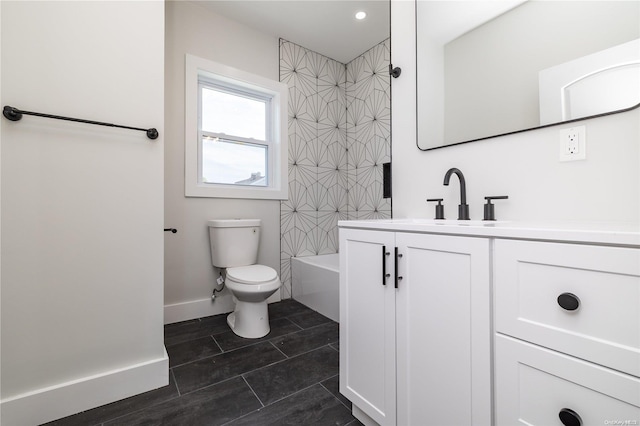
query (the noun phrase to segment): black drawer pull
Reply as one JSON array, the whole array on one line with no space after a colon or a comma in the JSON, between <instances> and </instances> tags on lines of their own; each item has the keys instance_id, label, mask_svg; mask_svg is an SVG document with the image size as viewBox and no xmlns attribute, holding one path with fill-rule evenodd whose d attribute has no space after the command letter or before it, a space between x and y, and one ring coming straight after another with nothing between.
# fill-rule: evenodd
<instances>
[{"instance_id":1,"label":"black drawer pull","mask_svg":"<svg viewBox=\"0 0 640 426\"><path fill-rule=\"evenodd\" d=\"M563 293L558 296L557 301L560 306L564 309L568 311L574 311L578 309L580 305L580 299L575 295L571 293Z\"/></svg>"},{"instance_id":2,"label":"black drawer pull","mask_svg":"<svg viewBox=\"0 0 640 426\"><path fill-rule=\"evenodd\" d=\"M568 408L564 408L560 410L559 415L560 420L564 426L579 426L583 425L582 420L578 414L574 411Z\"/></svg>"},{"instance_id":3,"label":"black drawer pull","mask_svg":"<svg viewBox=\"0 0 640 426\"><path fill-rule=\"evenodd\" d=\"M398 261L402 256L402 254L398 252L398 247L395 247L395 263L394 267L395 273L395 287L397 290L399 281L403 279L402 278L399 274Z\"/></svg>"},{"instance_id":4,"label":"black drawer pull","mask_svg":"<svg viewBox=\"0 0 640 426\"><path fill-rule=\"evenodd\" d=\"M387 276L386 269L386 257L387 253L386 250L386 246L383 245L382 248L382 286L386 285L386 280Z\"/></svg>"}]
</instances>

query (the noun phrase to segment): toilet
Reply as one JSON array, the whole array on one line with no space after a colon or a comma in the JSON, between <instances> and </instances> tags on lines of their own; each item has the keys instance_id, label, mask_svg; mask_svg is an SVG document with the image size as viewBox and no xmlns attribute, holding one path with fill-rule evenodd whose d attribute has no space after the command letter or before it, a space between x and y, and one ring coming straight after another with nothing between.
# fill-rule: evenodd
<instances>
[{"instance_id":1,"label":"toilet","mask_svg":"<svg viewBox=\"0 0 640 426\"><path fill-rule=\"evenodd\" d=\"M209 220L208 225L211 250L211 258L213 266L222 269L225 276L225 285L231 291L235 305L234 311L227 316L227 323L236 335L246 338L259 338L267 335L270 331L268 315L267 299L280 288L281 283L276 271L268 266L257 264L261 219L229 219L227 220Z\"/></svg>"}]
</instances>

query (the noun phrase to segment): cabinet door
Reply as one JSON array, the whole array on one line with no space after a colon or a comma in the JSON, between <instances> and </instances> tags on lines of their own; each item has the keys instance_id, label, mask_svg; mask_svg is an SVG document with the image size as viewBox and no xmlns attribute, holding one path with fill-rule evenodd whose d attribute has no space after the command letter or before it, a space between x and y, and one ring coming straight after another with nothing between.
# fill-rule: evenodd
<instances>
[{"instance_id":1,"label":"cabinet door","mask_svg":"<svg viewBox=\"0 0 640 426\"><path fill-rule=\"evenodd\" d=\"M346 229L340 229L340 392L350 400L361 410L381 425L396 425L395 367L395 299L393 259L394 243L394 233L390 232Z\"/></svg>"},{"instance_id":2,"label":"cabinet door","mask_svg":"<svg viewBox=\"0 0 640 426\"><path fill-rule=\"evenodd\" d=\"M398 274L402 277L396 297L398 377L398 423L402 425L491 425L491 344L490 315L489 243L487 239L420 234L405 234L397 233L396 242L399 249Z\"/></svg>"}]
</instances>

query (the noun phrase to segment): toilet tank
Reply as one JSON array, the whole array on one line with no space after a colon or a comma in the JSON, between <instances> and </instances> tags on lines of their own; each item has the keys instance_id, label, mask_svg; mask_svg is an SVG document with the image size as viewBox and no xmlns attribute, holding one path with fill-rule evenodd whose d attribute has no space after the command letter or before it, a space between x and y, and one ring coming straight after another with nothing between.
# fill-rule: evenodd
<instances>
[{"instance_id":1,"label":"toilet tank","mask_svg":"<svg viewBox=\"0 0 640 426\"><path fill-rule=\"evenodd\" d=\"M220 268L225 268L257 264L261 219L225 219L223 220L209 220L208 224L211 253L211 258L213 266Z\"/></svg>"}]
</instances>

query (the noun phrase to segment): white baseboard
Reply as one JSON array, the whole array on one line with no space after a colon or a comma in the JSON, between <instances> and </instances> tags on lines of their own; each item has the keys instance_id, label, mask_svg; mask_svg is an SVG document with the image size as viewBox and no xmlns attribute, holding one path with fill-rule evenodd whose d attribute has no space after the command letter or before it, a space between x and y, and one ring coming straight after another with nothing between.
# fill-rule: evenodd
<instances>
[{"instance_id":1,"label":"white baseboard","mask_svg":"<svg viewBox=\"0 0 640 426\"><path fill-rule=\"evenodd\" d=\"M40 389L0 401L0 425L37 425L68 416L164 386L168 385L169 360L165 350L162 358L95 375Z\"/></svg>"},{"instance_id":2,"label":"white baseboard","mask_svg":"<svg viewBox=\"0 0 640 426\"><path fill-rule=\"evenodd\" d=\"M168 324L210 316L232 312L236 308L231 296L226 290L222 295L218 296L213 300L209 298L196 300L174 304L164 305L164 323ZM277 302L281 300L280 292L276 291L267 301L269 303Z\"/></svg>"},{"instance_id":3,"label":"white baseboard","mask_svg":"<svg viewBox=\"0 0 640 426\"><path fill-rule=\"evenodd\" d=\"M174 304L164 306L164 323L168 324L220 314L231 312L234 310L235 305L230 294L217 295L214 301L211 298L196 300Z\"/></svg>"}]
</instances>

